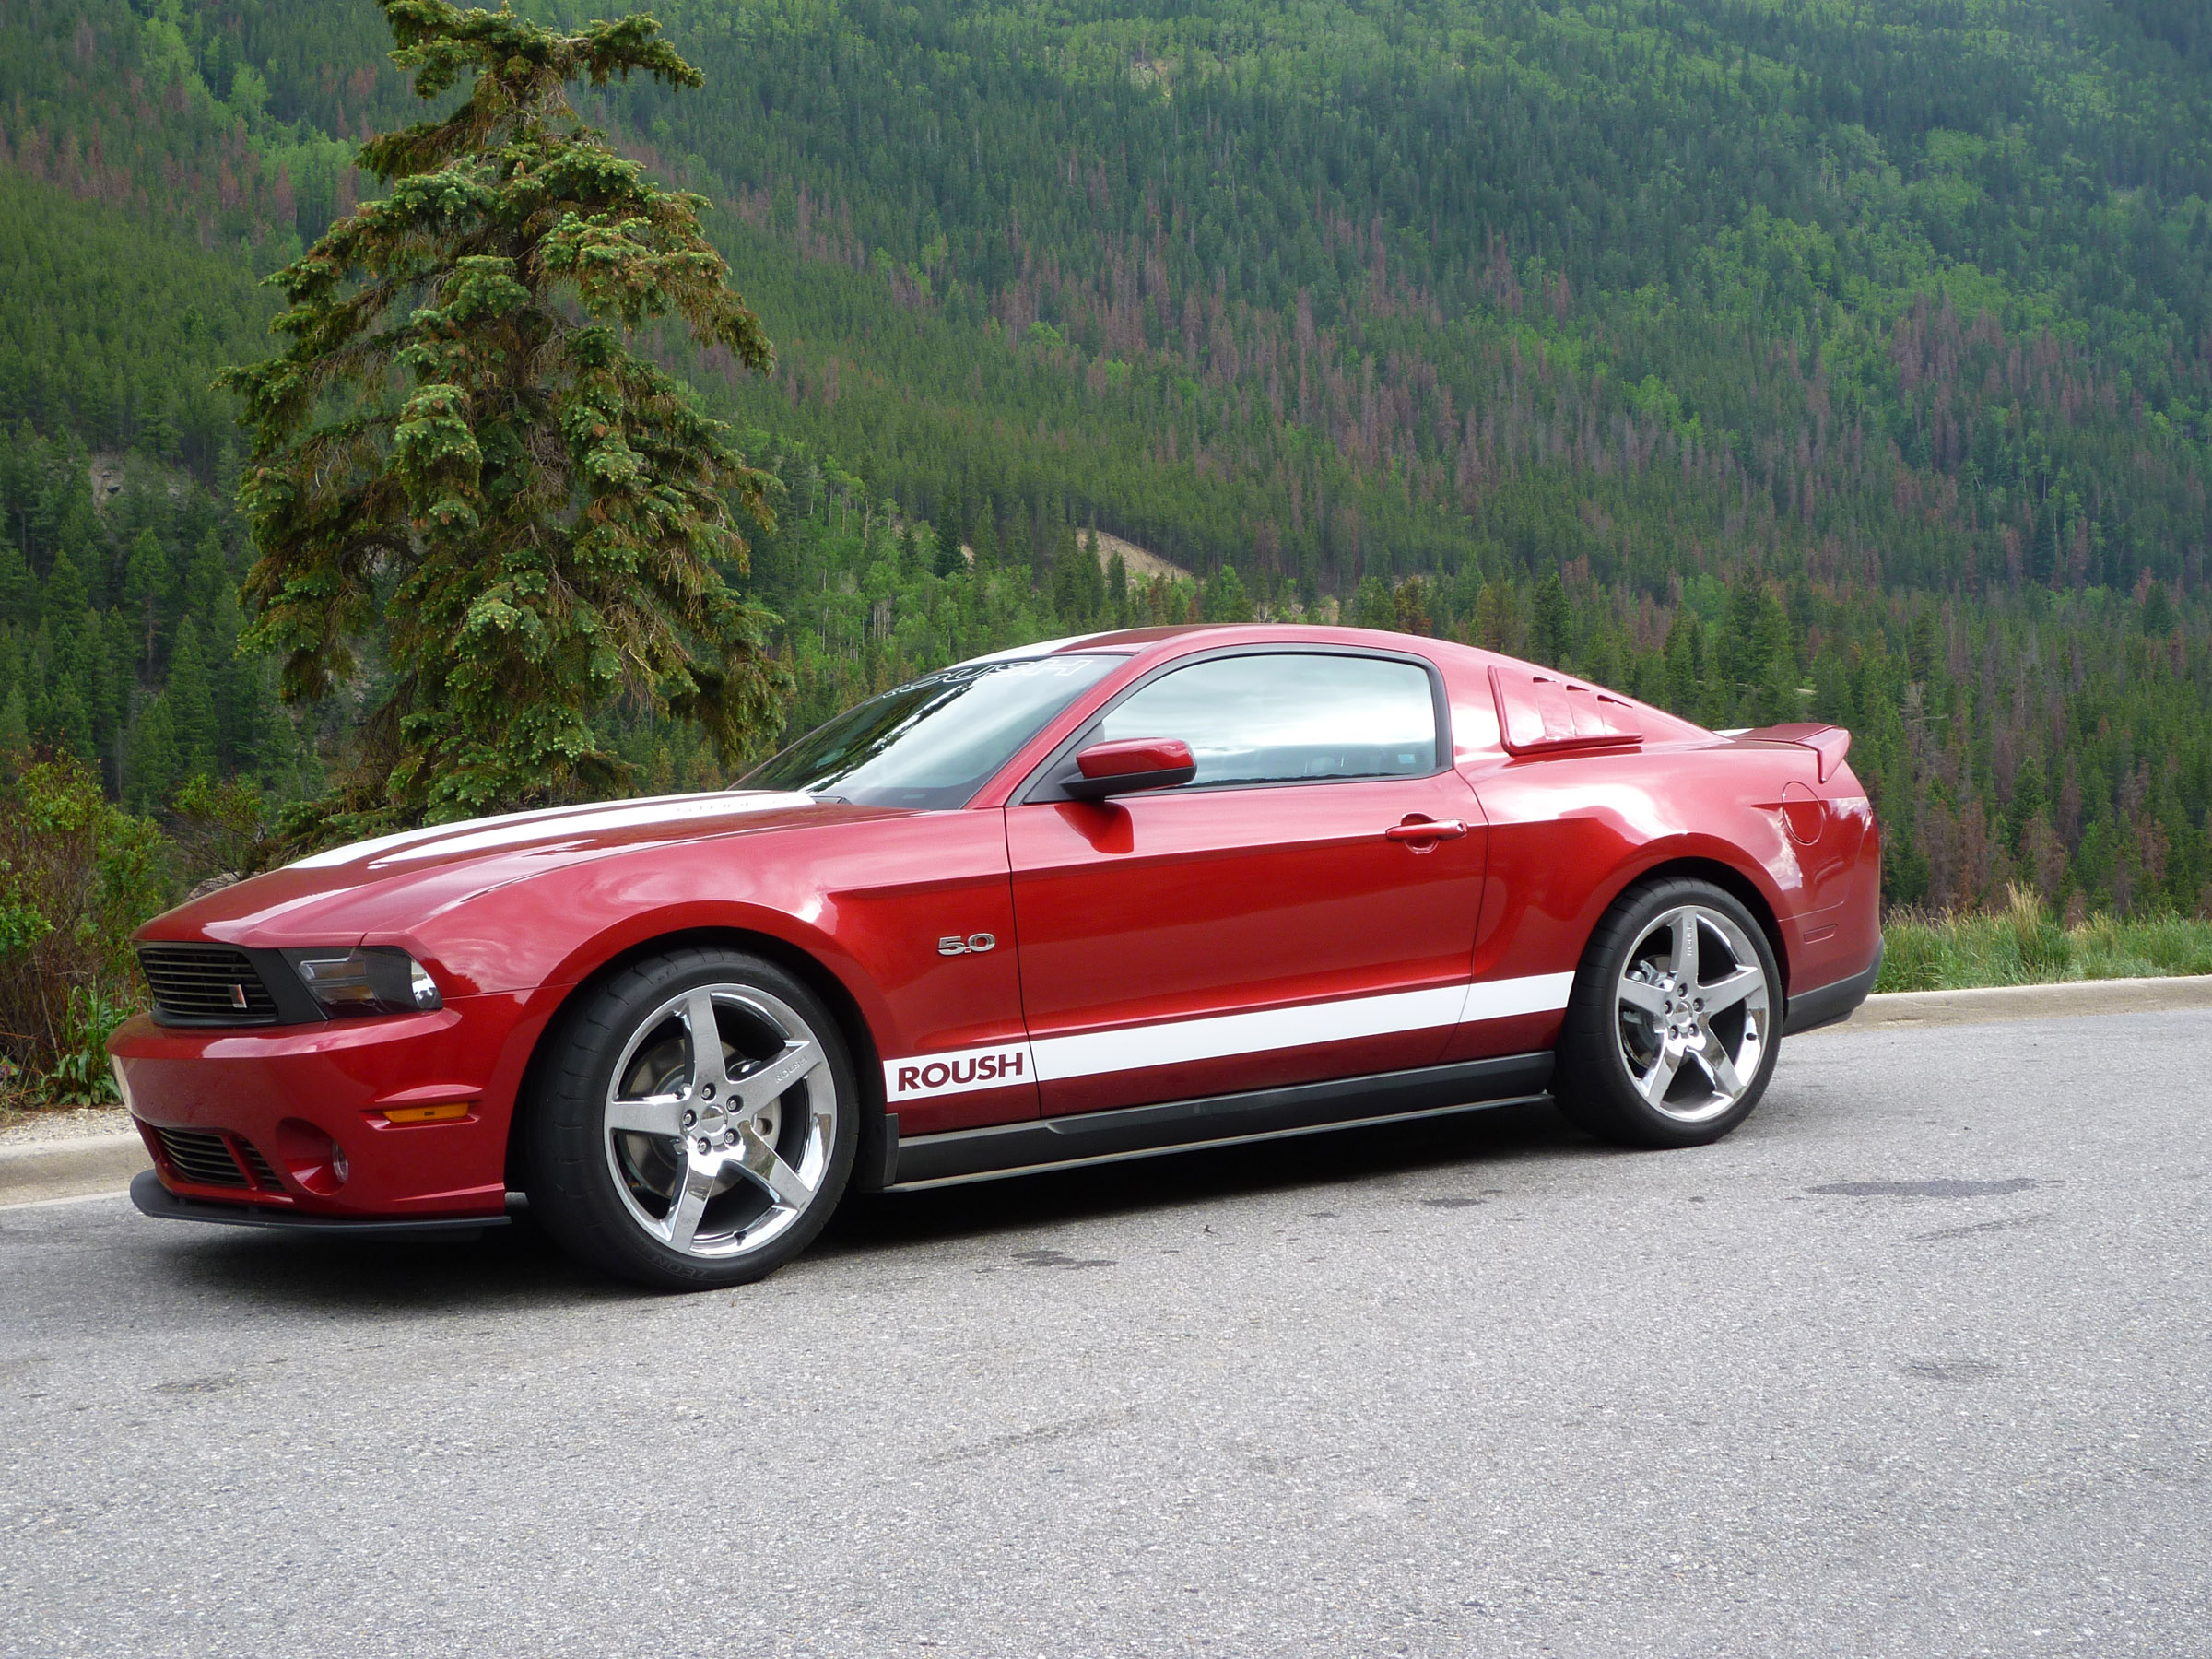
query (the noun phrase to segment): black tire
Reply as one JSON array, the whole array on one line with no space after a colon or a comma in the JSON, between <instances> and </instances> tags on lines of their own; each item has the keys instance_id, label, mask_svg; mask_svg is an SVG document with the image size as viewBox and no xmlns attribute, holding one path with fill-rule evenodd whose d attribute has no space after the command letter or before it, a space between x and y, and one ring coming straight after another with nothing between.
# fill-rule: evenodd
<instances>
[{"instance_id":1,"label":"black tire","mask_svg":"<svg viewBox=\"0 0 2212 1659\"><path fill-rule=\"evenodd\" d=\"M567 1014L547 1053L523 1129L523 1169L532 1213L568 1253L594 1267L642 1285L669 1289L719 1288L757 1281L805 1251L835 1210L853 1169L863 1104L847 1047L831 1013L804 982L777 964L735 951L687 947L633 962L591 991ZM701 1013L712 1018L719 1056L693 1045Z\"/></svg>"},{"instance_id":2,"label":"black tire","mask_svg":"<svg viewBox=\"0 0 2212 1659\"><path fill-rule=\"evenodd\" d=\"M1691 878L1659 878L1633 886L1616 901L1594 929L1578 969L1557 1053L1554 1095L1562 1112L1577 1126L1596 1138L1631 1147L1663 1148L1707 1145L1726 1135L1752 1112L1764 1091L1779 1053L1783 1001L1782 981L1767 935L1742 902L1716 885ZM1694 932L1699 983L1677 983L1672 966L1686 914ZM1709 1010L1707 1003L1741 993L1741 1001ZM1755 985L1741 976L1750 968L1759 976ZM1756 1060L1747 1072L1737 1062Z\"/></svg>"}]
</instances>

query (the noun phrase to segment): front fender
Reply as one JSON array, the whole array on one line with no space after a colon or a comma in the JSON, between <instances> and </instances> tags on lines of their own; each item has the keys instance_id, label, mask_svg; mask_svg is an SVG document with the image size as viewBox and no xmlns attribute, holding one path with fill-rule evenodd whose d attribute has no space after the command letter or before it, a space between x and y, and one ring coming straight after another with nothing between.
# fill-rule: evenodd
<instances>
[{"instance_id":1,"label":"front fender","mask_svg":"<svg viewBox=\"0 0 2212 1659\"><path fill-rule=\"evenodd\" d=\"M650 847L562 865L480 892L406 928L371 937L412 951L445 984L478 993L564 994L612 960L667 937L700 933L743 933L769 939L818 965L850 997L875 1048L885 1057L959 1049L1020 1037L1022 1027L1011 890L1002 816L995 811L954 811ZM937 948L941 938L981 934L1007 941L1006 949L947 957Z\"/></svg>"}]
</instances>

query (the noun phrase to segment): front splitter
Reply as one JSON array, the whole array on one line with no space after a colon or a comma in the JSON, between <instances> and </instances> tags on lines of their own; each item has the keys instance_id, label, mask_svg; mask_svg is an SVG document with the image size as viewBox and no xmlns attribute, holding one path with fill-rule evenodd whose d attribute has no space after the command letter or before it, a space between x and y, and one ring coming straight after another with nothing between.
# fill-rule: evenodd
<instances>
[{"instance_id":1,"label":"front splitter","mask_svg":"<svg viewBox=\"0 0 2212 1659\"><path fill-rule=\"evenodd\" d=\"M510 1216L372 1218L334 1218L178 1196L163 1185L155 1171L146 1170L133 1179L128 1192L135 1206L148 1217L281 1230L292 1233L359 1240L438 1239L466 1241L488 1230L509 1225Z\"/></svg>"}]
</instances>

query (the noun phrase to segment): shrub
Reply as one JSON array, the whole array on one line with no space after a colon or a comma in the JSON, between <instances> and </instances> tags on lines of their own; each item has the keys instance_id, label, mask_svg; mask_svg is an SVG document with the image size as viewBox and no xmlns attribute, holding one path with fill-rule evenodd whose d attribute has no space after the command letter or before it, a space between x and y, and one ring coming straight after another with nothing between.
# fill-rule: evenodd
<instances>
[{"instance_id":1,"label":"shrub","mask_svg":"<svg viewBox=\"0 0 2212 1659\"><path fill-rule=\"evenodd\" d=\"M105 1039L143 999L129 935L171 899L167 843L155 825L110 805L89 768L74 757L19 751L0 759L0 1050L31 1093L65 1103L93 1103L115 1099L104 1053Z\"/></svg>"},{"instance_id":2,"label":"shrub","mask_svg":"<svg viewBox=\"0 0 2212 1659\"><path fill-rule=\"evenodd\" d=\"M1884 921L1886 953L1876 989L1880 992L1946 989L2132 977L2212 973L2212 921L2162 912L2120 917L2102 912L2068 923L2053 918L2033 890L2014 888L2004 909L1992 912L1956 912L1936 914L1894 910Z\"/></svg>"},{"instance_id":3,"label":"shrub","mask_svg":"<svg viewBox=\"0 0 2212 1659\"><path fill-rule=\"evenodd\" d=\"M202 884L255 872L266 850L268 812L263 793L249 782L235 780L218 782L195 773L175 794L168 833L174 848L179 885L198 890Z\"/></svg>"}]
</instances>

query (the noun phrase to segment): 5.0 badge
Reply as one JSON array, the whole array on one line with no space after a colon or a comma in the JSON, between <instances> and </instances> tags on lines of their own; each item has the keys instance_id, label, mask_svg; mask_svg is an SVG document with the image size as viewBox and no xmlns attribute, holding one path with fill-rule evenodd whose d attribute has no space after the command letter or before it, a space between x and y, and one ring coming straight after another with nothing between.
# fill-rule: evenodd
<instances>
[{"instance_id":1,"label":"5.0 badge","mask_svg":"<svg viewBox=\"0 0 2212 1659\"><path fill-rule=\"evenodd\" d=\"M937 949L940 956L955 957L966 954L978 954L990 951L995 947L996 940L994 935L986 932L973 934L963 938L957 935L942 936L937 943Z\"/></svg>"}]
</instances>

